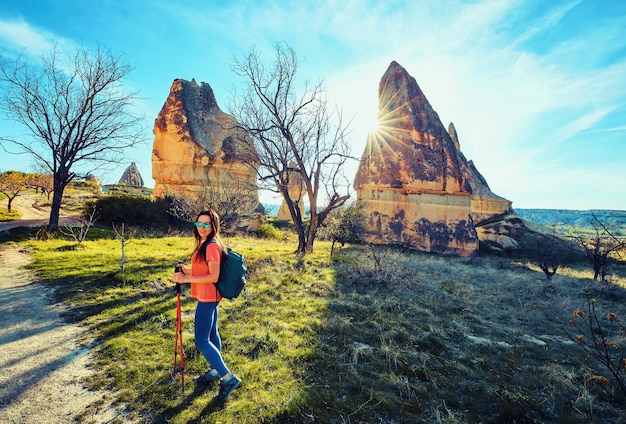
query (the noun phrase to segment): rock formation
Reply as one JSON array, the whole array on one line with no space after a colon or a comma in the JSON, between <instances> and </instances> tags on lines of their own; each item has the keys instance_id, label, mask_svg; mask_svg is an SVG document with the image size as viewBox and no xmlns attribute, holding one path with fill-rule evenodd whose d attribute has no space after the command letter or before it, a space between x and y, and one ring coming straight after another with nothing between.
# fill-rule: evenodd
<instances>
[{"instance_id":1,"label":"rock formation","mask_svg":"<svg viewBox=\"0 0 626 424\"><path fill-rule=\"evenodd\" d=\"M461 152L457 134L452 124L447 131L416 82L398 63L392 62L383 76L379 86L379 131L370 135L355 180L356 197L363 203L367 221L366 240L380 244L398 244L420 250L471 256L478 248L478 236L475 224L495 215L503 214L510 210L511 202L492 193L485 180L471 162L467 161Z\"/></svg>"},{"instance_id":2,"label":"rock formation","mask_svg":"<svg viewBox=\"0 0 626 424\"><path fill-rule=\"evenodd\" d=\"M124 172L117 185L125 185L135 187L143 187L144 183L143 179L134 161Z\"/></svg>"},{"instance_id":3,"label":"rock formation","mask_svg":"<svg viewBox=\"0 0 626 424\"><path fill-rule=\"evenodd\" d=\"M297 172L289 172L289 179L288 188L289 197L294 200L300 211L301 216L304 217L304 206L303 197L306 192L302 176ZM283 198L277 217L280 220L292 220L291 214L285 200ZM295 168L294 162L290 163L290 168Z\"/></svg>"},{"instance_id":4,"label":"rock formation","mask_svg":"<svg viewBox=\"0 0 626 424\"><path fill-rule=\"evenodd\" d=\"M246 141L234 128L236 122L232 116L221 111L209 84L177 79L172 84L168 98L155 121L152 160L152 176L155 180L154 197L198 192L199 187L223 193L232 192L243 193L250 197L249 201L259 205L255 171L243 162L242 158L249 155L251 147ZM237 226L249 228L257 224L251 222L237 223ZM245 191L243 187L254 188Z\"/></svg>"},{"instance_id":5,"label":"rock formation","mask_svg":"<svg viewBox=\"0 0 626 424\"><path fill-rule=\"evenodd\" d=\"M475 166L472 160L467 161L460 149L459 138L453 123L449 123L448 132L460 157L463 170L471 189L471 206L472 218L477 225L486 219L509 211L512 203L508 200L501 197L493 193L489 187L487 181L480 173Z\"/></svg>"}]
</instances>

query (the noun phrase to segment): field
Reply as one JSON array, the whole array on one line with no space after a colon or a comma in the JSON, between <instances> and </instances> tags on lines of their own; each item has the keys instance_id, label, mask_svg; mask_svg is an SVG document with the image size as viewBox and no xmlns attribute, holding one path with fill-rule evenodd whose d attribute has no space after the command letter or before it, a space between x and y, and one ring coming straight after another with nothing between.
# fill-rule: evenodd
<instances>
[{"instance_id":1,"label":"field","mask_svg":"<svg viewBox=\"0 0 626 424\"><path fill-rule=\"evenodd\" d=\"M523 261L496 257L454 258L393 249L350 246L329 255L329 244L318 241L314 254L302 258L294 254L294 242L240 237L228 238L228 245L245 254L249 268L249 282L242 298L221 302L220 323L225 360L244 382L223 407L210 401L218 389L199 390L188 381L207 367L193 345L193 300L183 295L184 342L188 382L182 395L179 376L172 373L176 299L169 278L174 263L191 253L191 237L133 238L126 247L126 273L119 272L121 244L105 231L94 231L93 239L76 246L76 242L57 238L36 240L17 231L36 259L34 266L43 283L57 287L56 297L67 306L65 318L89 326L97 374L88 384L93 389L106 388L116 391L117 401L128 406L128 417L139 422L326 423L473 423L477 422L508 423L617 423L626 421L626 398L604 366L566 338L574 310L586 310L585 287L591 290L603 324L609 311L626 317L623 287L626 282L623 266L615 268L611 286L592 281L583 263L562 270L548 286L542 273ZM616 333L617 354L623 353L623 337ZM85 416L97 412L97 404Z\"/></svg>"},{"instance_id":2,"label":"field","mask_svg":"<svg viewBox=\"0 0 626 424\"><path fill-rule=\"evenodd\" d=\"M190 380L208 367L192 342L195 301L184 290L182 302L186 369L186 386L181 390L180 375L172 372L176 300L170 276L176 260L187 260L193 246L192 237L131 233L125 247L125 272L120 271L121 243L108 228L94 228L81 244L60 235L50 236L38 229L17 228L2 233L1 243L19 243L32 254L38 281L55 289L56 300L65 306L64 319L88 327L90 336L82 342L93 350L95 375L84 383L93 390L109 389L127 412L112 422L177 423L626 423L626 393L609 369L580 346L593 347L592 333L604 335L612 348L603 351L618 365L626 352L626 342L616 320L607 320L608 313L626 317L626 265L614 264L607 282L593 281L588 263L568 263L549 283L538 268L522 257L479 255L472 258L447 257L406 250L351 244L330 254L330 242L316 241L314 253L303 257L295 254L295 235L279 230L279 240L237 236L225 239L230 247L245 254L249 272L246 292L234 301L224 300L220 306L220 330L226 362L244 382L223 406L211 401L218 388L199 389ZM84 423L104 406L96 402L84 411ZM591 319L592 331L569 324L576 314L579 324Z\"/></svg>"}]
</instances>

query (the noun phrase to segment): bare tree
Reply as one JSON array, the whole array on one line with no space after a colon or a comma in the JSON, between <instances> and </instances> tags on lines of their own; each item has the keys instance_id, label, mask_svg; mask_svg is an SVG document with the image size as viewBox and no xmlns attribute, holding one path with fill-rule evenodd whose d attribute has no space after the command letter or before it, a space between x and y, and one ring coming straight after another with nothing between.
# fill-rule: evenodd
<instances>
[{"instance_id":1,"label":"bare tree","mask_svg":"<svg viewBox=\"0 0 626 424\"><path fill-rule=\"evenodd\" d=\"M123 274L125 271L125 266L126 262L125 249L126 245L129 243L129 239L127 235L124 223L121 223L119 229L113 222L112 226L116 237L121 243L121 250L120 269Z\"/></svg>"},{"instance_id":2,"label":"bare tree","mask_svg":"<svg viewBox=\"0 0 626 424\"><path fill-rule=\"evenodd\" d=\"M532 262L536 265L544 272L547 282L550 283L557 272L568 261L574 256L573 253L576 247L570 242L563 240L559 235L554 225L548 229L542 228L541 232L527 231L523 237L524 242L530 249L529 255Z\"/></svg>"},{"instance_id":3,"label":"bare tree","mask_svg":"<svg viewBox=\"0 0 626 424\"><path fill-rule=\"evenodd\" d=\"M349 182L342 173L343 166L349 157L350 151L346 140L348 127L343 125L341 113L330 113L322 82L312 85L304 84L301 92L297 92L296 73L299 65L294 51L286 44L280 43L275 46L276 55L272 64L267 68L262 64L259 51L255 48L244 58L234 60L233 69L240 76L246 79L246 88L240 98L234 92L231 112L239 123L239 128L245 132L255 149L249 149L244 158L248 163L258 165L257 172L261 187L281 194L289 210L298 235L298 253L312 253L317 230L332 210L342 206L349 198ZM290 175L300 174L305 188L311 218L306 223L298 204L298 199L291 198L289 191ZM322 195L327 199L325 205L321 205Z\"/></svg>"},{"instance_id":4,"label":"bare tree","mask_svg":"<svg viewBox=\"0 0 626 424\"><path fill-rule=\"evenodd\" d=\"M133 114L131 108L137 92L128 93L123 90L122 81L132 69L120 57L101 47L93 54L82 48L77 48L74 54L63 54L55 47L48 56L42 56L38 62L30 62L23 53L12 59L0 56L0 108L8 118L16 122L26 129L28 136L23 138L0 138L0 142L7 151L5 144L9 143L17 147L16 153L25 153L30 155L53 175L53 197L48 227L55 230L58 226L59 216L64 189L77 175L74 170L78 164L87 163L95 168L108 163L120 163L124 150L140 142L142 131L141 124L142 118Z\"/></svg>"},{"instance_id":5,"label":"bare tree","mask_svg":"<svg viewBox=\"0 0 626 424\"><path fill-rule=\"evenodd\" d=\"M50 195L53 191L54 181L53 175L49 173L34 173L29 175L28 185L35 190L36 194L40 189L42 194L42 195L46 195L48 200L50 200Z\"/></svg>"},{"instance_id":6,"label":"bare tree","mask_svg":"<svg viewBox=\"0 0 626 424\"><path fill-rule=\"evenodd\" d=\"M84 216L73 220L73 222L57 229L64 235L70 237L76 241L79 247L87 237L89 231L98 218L97 213L97 209L95 205L90 208L85 210Z\"/></svg>"},{"instance_id":7,"label":"bare tree","mask_svg":"<svg viewBox=\"0 0 626 424\"><path fill-rule=\"evenodd\" d=\"M614 257L620 257L622 251L626 246L626 239L617 237L608 226L601 222L593 212L591 212L593 220L591 223L593 230L593 235L589 237L581 233L575 233L569 236L578 246L584 250L587 258L592 265L595 281L600 277L603 282L614 259Z\"/></svg>"},{"instance_id":8,"label":"bare tree","mask_svg":"<svg viewBox=\"0 0 626 424\"><path fill-rule=\"evenodd\" d=\"M211 208L215 210L220 217L221 226L227 230L235 228L243 223L252 221L258 218L260 205L257 200L257 188L242 181L223 187L215 188L204 185L197 187L195 191L186 193L168 194L168 197L172 199L172 206L169 210L170 214L183 221L192 223L199 212Z\"/></svg>"}]
</instances>

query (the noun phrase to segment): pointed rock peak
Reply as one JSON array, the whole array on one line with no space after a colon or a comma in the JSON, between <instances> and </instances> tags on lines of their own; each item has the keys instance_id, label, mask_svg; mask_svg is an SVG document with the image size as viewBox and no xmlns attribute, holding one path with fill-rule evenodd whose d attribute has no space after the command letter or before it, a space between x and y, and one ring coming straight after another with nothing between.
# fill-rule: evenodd
<instances>
[{"instance_id":1,"label":"pointed rock peak","mask_svg":"<svg viewBox=\"0 0 626 424\"><path fill-rule=\"evenodd\" d=\"M170 93L155 122L156 127L163 131L167 131L168 120L167 116L173 113L179 115L186 115L186 120L190 127L187 131L193 133L204 120L205 116L212 115L223 114L217 103L214 93L209 84L201 82L199 87L194 78L191 82L183 79L175 79L170 89Z\"/></svg>"},{"instance_id":2,"label":"pointed rock peak","mask_svg":"<svg viewBox=\"0 0 626 424\"><path fill-rule=\"evenodd\" d=\"M403 74L408 78L410 78L410 76L404 67L402 67L399 63L394 60L390 64L387 69L383 77L384 79L386 74Z\"/></svg>"},{"instance_id":3,"label":"pointed rock peak","mask_svg":"<svg viewBox=\"0 0 626 424\"><path fill-rule=\"evenodd\" d=\"M191 82L184 80L179 80L181 95L183 99L183 103L189 106L186 112L193 112L196 110L202 110L219 109L214 93L211 87L208 83L202 82L198 85L194 78ZM175 83L172 87L173 92L175 89Z\"/></svg>"},{"instance_id":4,"label":"pointed rock peak","mask_svg":"<svg viewBox=\"0 0 626 424\"><path fill-rule=\"evenodd\" d=\"M438 116L426 98L415 79L400 65L393 60L380 80L379 88L379 120L383 126L385 122L395 122L395 127L399 124L403 129L413 127L419 131L430 132L438 132L443 127ZM407 120L409 116L413 118Z\"/></svg>"},{"instance_id":5,"label":"pointed rock peak","mask_svg":"<svg viewBox=\"0 0 626 424\"><path fill-rule=\"evenodd\" d=\"M131 164L124 172L117 185L124 185L136 187L143 187L144 183L143 179L137 167L135 162L132 162Z\"/></svg>"},{"instance_id":6,"label":"pointed rock peak","mask_svg":"<svg viewBox=\"0 0 626 424\"><path fill-rule=\"evenodd\" d=\"M448 132L453 141L455 146L457 150L460 150L460 145L457 132L455 127L453 123L451 122L448 127Z\"/></svg>"}]
</instances>

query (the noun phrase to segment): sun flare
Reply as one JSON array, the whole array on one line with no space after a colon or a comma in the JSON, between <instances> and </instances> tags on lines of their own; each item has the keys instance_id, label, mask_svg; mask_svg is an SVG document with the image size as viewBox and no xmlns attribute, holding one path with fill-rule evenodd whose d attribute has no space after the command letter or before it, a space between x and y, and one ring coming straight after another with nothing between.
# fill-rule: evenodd
<instances>
[{"instance_id":1,"label":"sun flare","mask_svg":"<svg viewBox=\"0 0 626 424\"><path fill-rule=\"evenodd\" d=\"M370 135L378 133L380 129L380 122L377 116L378 115L370 115L364 122L364 126L366 130L368 135Z\"/></svg>"}]
</instances>

